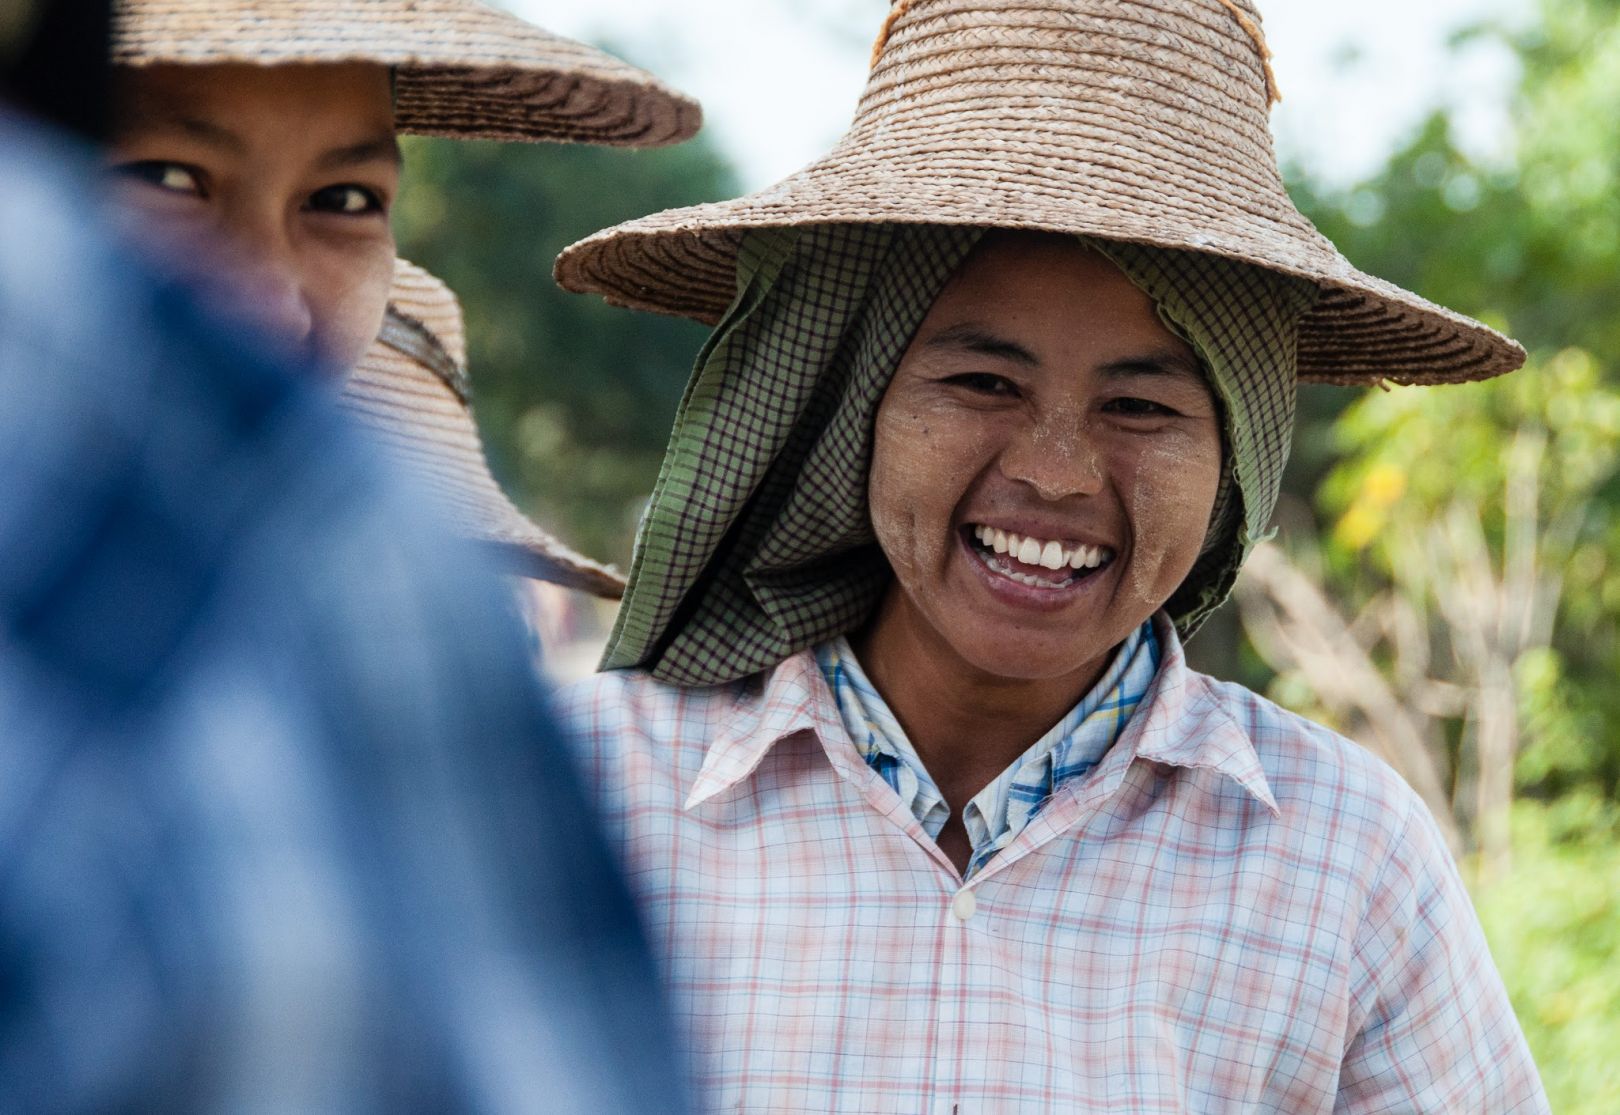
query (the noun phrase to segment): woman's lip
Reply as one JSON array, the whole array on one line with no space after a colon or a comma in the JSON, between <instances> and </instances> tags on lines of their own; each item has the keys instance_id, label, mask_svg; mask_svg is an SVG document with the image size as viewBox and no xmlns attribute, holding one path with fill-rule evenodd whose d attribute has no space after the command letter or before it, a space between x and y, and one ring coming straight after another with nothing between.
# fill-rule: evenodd
<instances>
[{"instance_id":1,"label":"woman's lip","mask_svg":"<svg viewBox=\"0 0 1620 1115\"><path fill-rule=\"evenodd\" d=\"M962 556L970 568L998 601L1021 609L1045 612L1057 611L1068 607L1080 598L1090 594L1112 562L1086 576L1079 577L1060 587L1037 587L1026 585L1005 576L990 568L980 556L965 533L957 532L958 542Z\"/></svg>"}]
</instances>

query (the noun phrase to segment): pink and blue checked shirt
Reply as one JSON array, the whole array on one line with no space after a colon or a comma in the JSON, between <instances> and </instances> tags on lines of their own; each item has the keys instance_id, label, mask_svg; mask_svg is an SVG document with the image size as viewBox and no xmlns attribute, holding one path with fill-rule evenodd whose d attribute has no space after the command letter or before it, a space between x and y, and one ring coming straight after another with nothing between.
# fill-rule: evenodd
<instances>
[{"instance_id":1,"label":"pink and blue checked shirt","mask_svg":"<svg viewBox=\"0 0 1620 1115\"><path fill-rule=\"evenodd\" d=\"M597 675L563 695L611 829L616 829L716 1111L905 1113L1096 1112L1546 1112L1539 1079L1461 883L1431 819L1410 789L1371 753L1240 688L1189 671L1170 625L1157 623L1164 658L1153 686L1118 740L1089 774L1069 780L966 885L889 783L861 757L811 651L748 683L682 690L630 671Z\"/></svg>"}]
</instances>

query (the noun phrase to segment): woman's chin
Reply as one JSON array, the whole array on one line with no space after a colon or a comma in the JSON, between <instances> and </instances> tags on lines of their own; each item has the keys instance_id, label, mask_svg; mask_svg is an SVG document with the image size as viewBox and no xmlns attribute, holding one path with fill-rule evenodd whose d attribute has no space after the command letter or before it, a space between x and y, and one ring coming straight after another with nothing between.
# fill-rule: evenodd
<instances>
[{"instance_id":1,"label":"woman's chin","mask_svg":"<svg viewBox=\"0 0 1620 1115\"><path fill-rule=\"evenodd\" d=\"M1099 668L1113 652L1117 642L1102 646L1082 645L1035 637L1026 631L990 632L979 629L963 630L950 637L949 642L959 659L972 669L1007 683L1045 683L1068 677L1082 676Z\"/></svg>"}]
</instances>

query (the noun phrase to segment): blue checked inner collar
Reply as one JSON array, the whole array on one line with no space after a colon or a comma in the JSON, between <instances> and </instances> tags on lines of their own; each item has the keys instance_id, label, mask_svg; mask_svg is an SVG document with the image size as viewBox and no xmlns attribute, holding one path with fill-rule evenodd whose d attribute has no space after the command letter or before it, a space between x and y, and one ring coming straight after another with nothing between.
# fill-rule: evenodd
<instances>
[{"instance_id":1,"label":"blue checked inner collar","mask_svg":"<svg viewBox=\"0 0 1620 1115\"><path fill-rule=\"evenodd\" d=\"M1157 674L1162 652L1150 620L1137 629L1122 645L1105 674L1077 706L965 806L963 820L974 851L965 877L970 877L1019 834L1061 783L1089 774L1120 736ZM895 716L866 675L844 636L816 647L816 660L836 699L843 724L866 762L896 791L931 838L937 840L949 816L949 808Z\"/></svg>"}]
</instances>

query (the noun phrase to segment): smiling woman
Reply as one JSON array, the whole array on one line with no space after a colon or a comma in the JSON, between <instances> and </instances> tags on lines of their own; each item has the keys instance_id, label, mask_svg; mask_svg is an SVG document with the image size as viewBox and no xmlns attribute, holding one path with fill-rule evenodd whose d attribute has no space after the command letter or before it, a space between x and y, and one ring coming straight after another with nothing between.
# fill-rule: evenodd
<instances>
[{"instance_id":1,"label":"smiling woman","mask_svg":"<svg viewBox=\"0 0 1620 1115\"><path fill-rule=\"evenodd\" d=\"M1180 644L1229 593L1246 553L1268 528L1288 450L1298 381L1446 383L1506 373L1524 359L1513 341L1351 267L1296 210L1281 185L1266 126L1273 91L1263 30L1249 0L898 0L883 25L868 87L849 133L829 155L751 197L644 217L574 244L557 262L564 285L717 324L697 363L643 527L605 673L567 694L608 814L620 827L721 1110L1014 1111L1544 1111L1546 1100L1433 818L1393 772L1344 738L1189 669Z\"/></svg>"},{"instance_id":2,"label":"smiling woman","mask_svg":"<svg viewBox=\"0 0 1620 1115\"><path fill-rule=\"evenodd\" d=\"M1031 234L999 234L983 240L935 301L898 366L877 413L868 493L874 536L895 577L872 619L850 643L876 688L883 693L953 810L937 839L964 869L972 854L962 808L1050 727L1102 676L1118 647L1177 591L1207 544L1223 469L1219 410L1194 350L1165 326L1151 301L1115 264L1077 240Z\"/></svg>"},{"instance_id":3,"label":"smiling woman","mask_svg":"<svg viewBox=\"0 0 1620 1115\"><path fill-rule=\"evenodd\" d=\"M1216 402L1192 348L1165 328L1150 299L1107 259L1075 240L1013 234L984 241L937 298L899 365L877 413L869 496L875 536L896 577L862 659L898 663L936 654L920 631L932 631L977 673L1055 681L1059 706L1043 719L1055 721L1101 672L1114 646L1168 600L1191 570L1209 531L1221 470L1221 434ZM987 547L978 532L994 532Z\"/></svg>"}]
</instances>

